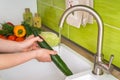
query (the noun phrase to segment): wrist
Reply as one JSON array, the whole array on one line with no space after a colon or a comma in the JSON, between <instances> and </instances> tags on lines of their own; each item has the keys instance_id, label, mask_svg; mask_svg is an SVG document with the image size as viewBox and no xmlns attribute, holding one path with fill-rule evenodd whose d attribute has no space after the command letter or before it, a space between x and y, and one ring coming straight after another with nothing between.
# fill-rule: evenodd
<instances>
[{"instance_id":1,"label":"wrist","mask_svg":"<svg viewBox=\"0 0 120 80\"><path fill-rule=\"evenodd\" d=\"M31 59L35 59L36 57L36 53L33 51L26 51L28 52L23 52L23 54L24 54Z\"/></svg>"},{"instance_id":2,"label":"wrist","mask_svg":"<svg viewBox=\"0 0 120 80\"><path fill-rule=\"evenodd\" d=\"M35 56L35 58L41 57L42 56L41 53L40 49L36 49L38 50L32 50Z\"/></svg>"},{"instance_id":3,"label":"wrist","mask_svg":"<svg viewBox=\"0 0 120 80\"><path fill-rule=\"evenodd\" d=\"M21 42L17 42L19 50L18 48L18 51L23 51L24 50L24 46Z\"/></svg>"},{"instance_id":4,"label":"wrist","mask_svg":"<svg viewBox=\"0 0 120 80\"><path fill-rule=\"evenodd\" d=\"M28 55L29 53L30 52L31 57L34 59L37 57L36 53L33 51L29 51L28 50Z\"/></svg>"}]
</instances>

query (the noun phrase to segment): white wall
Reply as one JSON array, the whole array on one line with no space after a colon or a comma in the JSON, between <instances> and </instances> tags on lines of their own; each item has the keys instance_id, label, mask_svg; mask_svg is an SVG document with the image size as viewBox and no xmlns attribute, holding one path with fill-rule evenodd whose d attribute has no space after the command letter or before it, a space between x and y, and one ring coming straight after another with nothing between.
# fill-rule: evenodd
<instances>
[{"instance_id":1,"label":"white wall","mask_svg":"<svg viewBox=\"0 0 120 80\"><path fill-rule=\"evenodd\" d=\"M0 23L6 22L9 21L16 25L17 24L21 24L21 21L23 21L23 13L25 8L30 8L30 9L33 14L36 12L37 12L37 7L36 0L0 0Z\"/></svg>"}]
</instances>

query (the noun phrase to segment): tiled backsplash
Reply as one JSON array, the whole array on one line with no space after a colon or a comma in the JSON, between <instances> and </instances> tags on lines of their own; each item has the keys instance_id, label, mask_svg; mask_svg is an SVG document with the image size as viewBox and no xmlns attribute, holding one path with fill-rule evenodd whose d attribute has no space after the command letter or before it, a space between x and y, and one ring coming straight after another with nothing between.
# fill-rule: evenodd
<instances>
[{"instance_id":1,"label":"tiled backsplash","mask_svg":"<svg viewBox=\"0 0 120 80\"><path fill-rule=\"evenodd\" d=\"M113 64L120 68L120 49L120 36L119 38L120 30L120 8L119 10L120 4L119 6L120 0L94 0L94 9L100 14L102 19L103 19L104 25L104 30L103 47L103 53L106 60L109 60L110 55L113 54L114 56ZM86 27L81 26L79 29L71 26L69 25L65 22L64 25L62 32L63 35L69 39L73 41L83 47L94 53L96 53L97 38L98 28L96 23L94 20L94 24L87 24ZM37 4L38 12L41 16L42 20L42 23L52 29L56 31L59 31L59 27L58 26L60 18L65 9L65 0L37 0Z\"/></svg>"}]
</instances>

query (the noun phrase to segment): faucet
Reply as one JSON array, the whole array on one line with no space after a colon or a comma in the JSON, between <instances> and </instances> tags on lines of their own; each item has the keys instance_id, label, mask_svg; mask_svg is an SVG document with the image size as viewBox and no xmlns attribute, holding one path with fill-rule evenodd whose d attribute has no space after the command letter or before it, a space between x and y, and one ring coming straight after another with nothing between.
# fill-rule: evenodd
<instances>
[{"instance_id":1,"label":"faucet","mask_svg":"<svg viewBox=\"0 0 120 80\"><path fill-rule=\"evenodd\" d=\"M76 5L71 7L67 9L66 9L61 18L59 23L60 31L61 32L64 22L68 15L74 12L75 11L85 11L89 13L95 18L98 25L98 31L97 46L97 53L95 55L94 66L92 72L93 74L98 75L102 75L103 73L103 71L105 71L109 73L110 73L111 69L111 65L113 60L113 57L115 56L111 55L110 60L108 64L105 64L102 59L102 49L103 37L103 33L104 29L103 31L104 28L102 20L98 13L92 8L88 6L82 5ZM59 37L61 37L61 34L59 34Z\"/></svg>"}]
</instances>

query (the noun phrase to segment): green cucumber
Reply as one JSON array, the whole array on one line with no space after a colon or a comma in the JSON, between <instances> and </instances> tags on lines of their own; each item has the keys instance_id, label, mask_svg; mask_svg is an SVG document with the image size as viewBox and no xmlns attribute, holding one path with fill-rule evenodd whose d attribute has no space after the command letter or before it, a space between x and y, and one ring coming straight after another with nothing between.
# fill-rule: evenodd
<instances>
[{"instance_id":1,"label":"green cucumber","mask_svg":"<svg viewBox=\"0 0 120 80\"><path fill-rule=\"evenodd\" d=\"M67 66L57 53L56 55L50 55L53 62L55 63L55 64L64 73L64 75L69 76L73 74L70 69ZM31 32L34 34L34 36L38 36L44 40L42 42L38 42L38 45L43 48L45 48L50 50L53 50L48 44L37 32L36 30L33 29L31 29ZM31 27L30 28L31 28Z\"/></svg>"}]
</instances>

